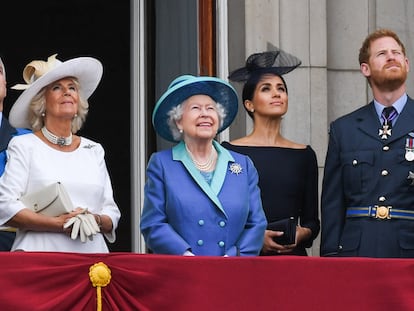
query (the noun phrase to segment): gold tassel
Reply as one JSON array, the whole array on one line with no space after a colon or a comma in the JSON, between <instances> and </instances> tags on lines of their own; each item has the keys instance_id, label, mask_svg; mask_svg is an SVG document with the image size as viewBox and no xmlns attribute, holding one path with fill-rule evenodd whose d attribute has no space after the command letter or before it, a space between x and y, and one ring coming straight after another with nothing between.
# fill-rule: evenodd
<instances>
[{"instance_id":1,"label":"gold tassel","mask_svg":"<svg viewBox=\"0 0 414 311\"><path fill-rule=\"evenodd\" d=\"M110 283L111 275L111 271L108 267L107 265L102 262L98 262L90 267L89 272L89 276L93 286L98 288L97 289L97 311L102 311L102 302L101 287L103 287L109 284Z\"/></svg>"}]
</instances>

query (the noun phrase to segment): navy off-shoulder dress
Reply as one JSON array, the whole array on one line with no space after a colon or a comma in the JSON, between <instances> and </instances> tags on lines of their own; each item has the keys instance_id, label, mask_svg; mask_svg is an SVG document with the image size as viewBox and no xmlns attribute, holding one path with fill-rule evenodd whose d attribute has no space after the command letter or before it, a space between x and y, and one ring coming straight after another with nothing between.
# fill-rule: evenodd
<instances>
[{"instance_id":1,"label":"navy off-shoulder dress","mask_svg":"<svg viewBox=\"0 0 414 311\"><path fill-rule=\"evenodd\" d=\"M307 255L306 249L312 246L313 240L318 236L320 229L320 225L318 203L318 171L316 154L310 145L303 149L284 148L280 147L252 146L240 146L231 144L223 141L222 146L230 150L247 155L251 158L259 174L259 186L261 193L263 207L268 223L285 218L294 217L299 220L300 226L309 228L312 232L310 239L299 244L290 255Z\"/></svg>"}]
</instances>

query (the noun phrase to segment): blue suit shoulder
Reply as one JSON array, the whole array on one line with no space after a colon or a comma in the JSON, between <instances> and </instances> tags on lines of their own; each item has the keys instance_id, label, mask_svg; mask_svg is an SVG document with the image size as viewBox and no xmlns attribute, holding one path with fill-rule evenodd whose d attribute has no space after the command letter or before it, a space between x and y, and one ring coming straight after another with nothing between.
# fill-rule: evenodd
<instances>
[{"instance_id":1,"label":"blue suit shoulder","mask_svg":"<svg viewBox=\"0 0 414 311\"><path fill-rule=\"evenodd\" d=\"M16 132L17 131L15 135L15 136L20 135L29 134L27 133L31 133L33 132L29 129L25 128L16 128Z\"/></svg>"},{"instance_id":2,"label":"blue suit shoulder","mask_svg":"<svg viewBox=\"0 0 414 311\"><path fill-rule=\"evenodd\" d=\"M165 159L172 158L172 149L163 149L165 150L160 150L155 152L150 156L154 157L161 158Z\"/></svg>"}]
</instances>

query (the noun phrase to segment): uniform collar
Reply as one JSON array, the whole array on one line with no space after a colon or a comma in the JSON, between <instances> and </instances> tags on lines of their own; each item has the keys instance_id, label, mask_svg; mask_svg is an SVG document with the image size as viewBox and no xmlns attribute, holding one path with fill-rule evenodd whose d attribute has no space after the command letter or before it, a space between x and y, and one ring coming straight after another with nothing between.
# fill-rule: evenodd
<instances>
[{"instance_id":1,"label":"uniform collar","mask_svg":"<svg viewBox=\"0 0 414 311\"><path fill-rule=\"evenodd\" d=\"M408 97L406 93L405 93L391 105L397 110L398 114L401 114L402 111L407 102ZM374 99L374 105L380 122L382 122L381 119L382 112L383 110L386 106L383 105Z\"/></svg>"}]
</instances>

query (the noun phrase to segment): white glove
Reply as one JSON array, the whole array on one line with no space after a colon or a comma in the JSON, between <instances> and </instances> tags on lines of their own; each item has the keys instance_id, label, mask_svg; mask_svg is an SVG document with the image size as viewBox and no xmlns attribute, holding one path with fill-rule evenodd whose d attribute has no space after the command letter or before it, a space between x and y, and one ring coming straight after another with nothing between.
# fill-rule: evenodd
<instances>
[{"instance_id":1,"label":"white glove","mask_svg":"<svg viewBox=\"0 0 414 311\"><path fill-rule=\"evenodd\" d=\"M72 226L71 235L71 239L75 240L80 232L81 220L81 219L76 216L70 218L63 226L64 229L68 228L71 226Z\"/></svg>"},{"instance_id":2,"label":"white glove","mask_svg":"<svg viewBox=\"0 0 414 311\"><path fill-rule=\"evenodd\" d=\"M91 240L93 238L92 236L101 231L100 230L100 229L93 214L87 213L85 214L78 214L77 217L82 220L81 221L81 228L87 238L88 236Z\"/></svg>"},{"instance_id":3,"label":"white glove","mask_svg":"<svg viewBox=\"0 0 414 311\"><path fill-rule=\"evenodd\" d=\"M87 239L93 240L93 235L97 235L95 234L101 231L97 223L93 214L87 213L86 208L85 211L69 219L63 226L65 229L72 226L71 239L76 240L79 234L80 239L84 244Z\"/></svg>"}]
</instances>

